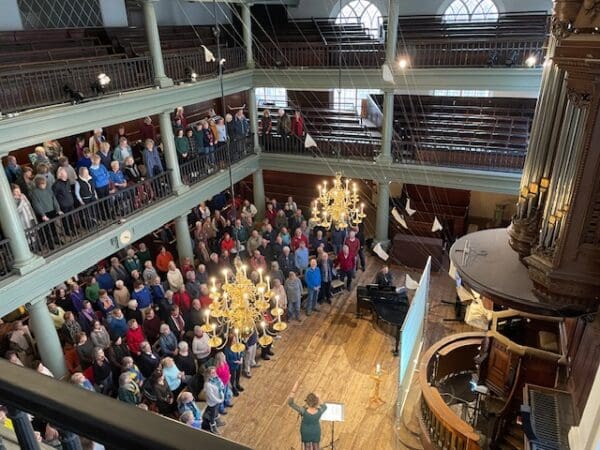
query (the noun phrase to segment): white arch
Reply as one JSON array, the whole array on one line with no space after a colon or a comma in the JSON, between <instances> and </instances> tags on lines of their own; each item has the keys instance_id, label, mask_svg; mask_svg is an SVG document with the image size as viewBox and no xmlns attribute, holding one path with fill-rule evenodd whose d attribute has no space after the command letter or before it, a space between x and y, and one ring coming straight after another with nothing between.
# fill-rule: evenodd
<instances>
[{"instance_id":1,"label":"white arch","mask_svg":"<svg viewBox=\"0 0 600 450\"><path fill-rule=\"evenodd\" d=\"M492 0L452 0L445 8L443 13L445 22L467 22L490 21L497 21L499 13L498 5Z\"/></svg>"},{"instance_id":2,"label":"white arch","mask_svg":"<svg viewBox=\"0 0 600 450\"><path fill-rule=\"evenodd\" d=\"M381 23L382 14L380 9L372 2L368 0L351 0L342 6L340 11L340 9L336 7L332 12L336 18L334 23L361 23L373 37L379 37L379 27Z\"/></svg>"}]
</instances>

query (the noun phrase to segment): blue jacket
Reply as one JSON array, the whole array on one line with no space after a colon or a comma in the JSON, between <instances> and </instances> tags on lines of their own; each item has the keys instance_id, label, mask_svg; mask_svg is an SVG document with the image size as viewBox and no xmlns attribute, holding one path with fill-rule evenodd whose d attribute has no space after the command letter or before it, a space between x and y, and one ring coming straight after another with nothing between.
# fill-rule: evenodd
<instances>
[{"instance_id":1,"label":"blue jacket","mask_svg":"<svg viewBox=\"0 0 600 450\"><path fill-rule=\"evenodd\" d=\"M150 291L146 285L139 291L133 290L131 293L131 298L136 300L138 304L138 308L143 309L148 307L152 305L152 295Z\"/></svg>"},{"instance_id":2,"label":"blue jacket","mask_svg":"<svg viewBox=\"0 0 600 450\"><path fill-rule=\"evenodd\" d=\"M97 274L95 278L98 283L100 289L103 289L108 291L112 291L114 288L114 281L110 274L107 272L103 273L105 274Z\"/></svg>"},{"instance_id":3,"label":"blue jacket","mask_svg":"<svg viewBox=\"0 0 600 450\"><path fill-rule=\"evenodd\" d=\"M308 267L309 263L309 255L308 248L305 247L303 251L301 248L297 248L295 252L294 251L294 256L295 264L297 268L304 269Z\"/></svg>"},{"instance_id":4,"label":"blue jacket","mask_svg":"<svg viewBox=\"0 0 600 450\"><path fill-rule=\"evenodd\" d=\"M98 167L90 166L89 171L95 184L96 188L101 188L109 185L109 175L108 171L104 165L100 164Z\"/></svg>"},{"instance_id":5,"label":"blue jacket","mask_svg":"<svg viewBox=\"0 0 600 450\"><path fill-rule=\"evenodd\" d=\"M224 352L226 359L227 362L231 370L236 370L240 368L241 367L241 363L236 363L237 360L241 361L243 356L244 352L234 352L232 351L230 346L229 345L225 347Z\"/></svg>"},{"instance_id":6,"label":"blue jacket","mask_svg":"<svg viewBox=\"0 0 600 450\"><path fill-rule=\"evenodd\" d=\"M159 153L156 146L153 151L149 151L148 149L144 149L143 154L143 158L144 164L146 168L148 177L153 177L163 172L164 171L160 157Z\"/></svg>"},{"instance_id":7,"label":"blue jacket","mask_svg":"<svg viewBox=\"0 0 600 450\"><path fill-rule=\"evenodd\" d=\"M310 289L320 287L321 283L321 273L318 267L314 268L308 268L305 273L305 280L307 288Z\"/></svg>"},{"instance_id":8,"label":"blue jacket","mask_svg":"<svg viewBox=\"0 0 600 450\"><path fill-rule=\"evenodd\" d=\"M234 117L233 122L234 137L243 137L247 135L248 134L249 126L248 120L245 117L241 119Z\"/></svg>"},{"instance_id":9,"label":"blue jacket","mask_svg":"<svg viewBox=\"0 0 600 450\"><path fill-rule=\"evenodd\" d=\"M108 326L108 330L111 336L117 336L124 337L128 329L127 321L126 321L125 317L118 319L113 316L109 315L107 319Z\"/></svg>"},{"instance_id":10,"label":"blue jacket","mask_svg":"<svg viewBox=\"0 0 600 450\"><path fill-rule=\"evenodd\" d=\"M112 172L114 171L109 172L109 178L111 182L122 184L120 183L125 183L126 181L124 174L119 170L118 172Z\"/></svg>"}]
</instances>

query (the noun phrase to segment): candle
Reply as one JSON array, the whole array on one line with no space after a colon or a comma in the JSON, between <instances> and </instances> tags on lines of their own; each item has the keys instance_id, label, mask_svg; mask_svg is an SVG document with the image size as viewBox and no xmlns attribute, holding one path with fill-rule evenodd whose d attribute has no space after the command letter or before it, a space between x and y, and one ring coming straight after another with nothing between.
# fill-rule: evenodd
<instances>
[{"instance_id":1,"label":"candle","mask_svg":"<svg viewBox=\"0 0 600 450\"><path fill-rule=\"evenodd\" d=\"M212 328L213 336L217 337L216 336L216 324L213 323L212 326Z\"/></svg>"},{"instance_id":2,"label":"candle","mask_svg":"<svg viewBox=\"0 0 600 450\"><path fill-rule=\"evenodd\" d=\"M247 267L246 265L242 265L242 271L245 277L247 276L247 271L246 273Z\"/></svg>"},{"instance_id":3,"label":"candle","mask_svg":"<svg viewBox=\"0 0 600 450\"><path fill-rule=\"evenodd\" d=\"M279 308L279 297L277 294L275 297L275 307L278 308Z\"/></svg>"},{"instance_id":4,"label":"candle","mask_svg":"<svg viewBox=\"0 0 600 450\"><path fill-rule=\"evenodd\" d=\"M237 341L238 341L239 335L239 329L237 328L234 329L234 333L236 340Z\"/></svg>"},{"instance_id":5,"label":"candle","mask_svg":"<svg viewBox=\"0 0 600 450\"><path fill-rule=\"evenodd\" d=\"M216 290L216 279L217 278L213 277L211 279L212 284L212 288Z\"/></svg>"},{"instance_id":6,"label":"candle","mask_svg":"<svg viewBox=\"0 0 600 450\"><path fill-rule=\"evenodd\" d=\"M207 325L209 325L209 322L210 312L211 311L207 310L205 312L205 320Z\"/></svg>"},{"instance_id":7,"label":"candle","mask_svg":"<svg viewBox=\"0 0 600 450\"><path fill-rule=\"evenodd\" d=\"M261 321L261 325L263 333L264 336L266 333L266 323L265 321Z\"/></svg>"},{"instance_id":8,"label":"candle","mask_svg":"<svg viewBox=\"0 0 600 450\"><path fill-rule=\"evenodd\" d=\"M266 277L267 287L267 291L270 291L270 277L268 276Z\"/></svg>"},{"instance_id":9,"label":"candle","mask_svg":"<svg viewBox=\"0 0 600 450\"><path fill-rule=\"evenodd\" d=\"M223 273L225 284L226 286L228 282L228 271L226 268L224 271L223 269Z\"/></svg>"},{"instance_id":10,"label":"candle","mask_svg":"<svg viewBox=\"0 0 600 450\"><path fill-rule=\"evenodd\" d=\"M381 374L381 365L382 364L378 363L376 365L376 374L379 375Z\"/></svg>"},{"instance_id":11,"label":"candle","mask_svg":"<svg viewBox=\"0 0 600 450\"><path fill-rule=\"evenodd\" d=\"M262 268L259 268L258 271L260 279L260 284L264 283L263 282L262 272Z\"/></svg>"}]
</instances>

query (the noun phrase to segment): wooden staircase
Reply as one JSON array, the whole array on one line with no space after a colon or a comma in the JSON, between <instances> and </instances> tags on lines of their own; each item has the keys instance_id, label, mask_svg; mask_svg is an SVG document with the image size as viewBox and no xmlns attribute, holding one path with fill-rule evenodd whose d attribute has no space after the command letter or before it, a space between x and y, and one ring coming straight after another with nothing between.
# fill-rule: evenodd
<instances>
[{"instance_id":1,"label":"wooden staircase","mask_svg":"<svg viewBox=\"0 0 600 450\"><path fill-rule=\"evenodd\" d=\"M501 439L498 443L493 446L499 450L524 450L524 436L523 431L521 426L514 421L507 427L507 428Z\"/></svg>"}]
</instances>

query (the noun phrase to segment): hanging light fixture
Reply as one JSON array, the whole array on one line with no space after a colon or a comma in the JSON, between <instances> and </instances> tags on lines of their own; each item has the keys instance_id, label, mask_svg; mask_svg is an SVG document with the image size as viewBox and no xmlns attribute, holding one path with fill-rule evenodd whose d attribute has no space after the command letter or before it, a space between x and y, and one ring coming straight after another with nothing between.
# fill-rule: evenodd
<instances>
[{"instance_id":1,"label":"hanging light fixture","mask_svg":"<svg viewBox=\"0 0 600 450\"><path fill-rule=\"evenodd\" d=\"M258 344L264 347L269 345L273 342L273 338L268 329L264 314L270 307L270 299L274 300L275 306L269 311L274 319L273 329L277 331L284 331L288 326L281 318L284 311L279 305L279 298L271 292L270 280L268 276L263 279L262 269L258 269L259 282L255 284L247 275L247 268L239 259L235 261L236 273L232 278L230 269L223 270L224 283L218 289L215 277L211 281L210 297L212 301L206 316L206 322L202 327L203 331L209 333L209 345L214 348L222 348L227 341L220 337L219 333L226 337L231 334L235 335L237 342L232 345L232 349L237 352L245 351L245 345L239 340L249 336L256 331L259 335Z\"/></svg>"},{"instance_id":2,"label":"hanging light fixture","mask_svg":"<svg viewBox=\"0 0 600 450\"><path fill-rule=\"evenodd\" d=\"M357 225L361 223L366 216L364 213L364 203L359 204L359 200L358 189L356 183L352 183L352 189L350 189L350 178L342 179L342 174L337 172L333 181L333 186L328 190L327 181L324 181L323 185L318 185L319 197L314 201L312 212L312 220L319 226L330 228L332 224L344 229L350 225Z\"/></svg>"}]
</instances>

